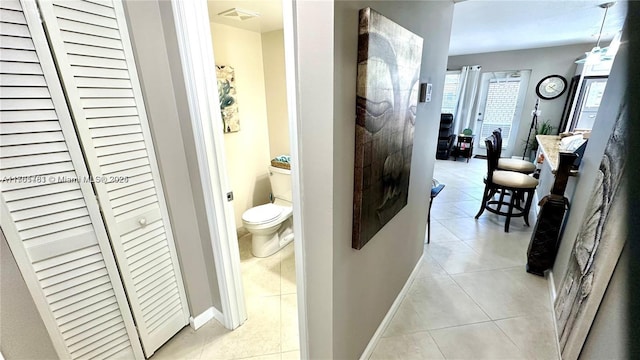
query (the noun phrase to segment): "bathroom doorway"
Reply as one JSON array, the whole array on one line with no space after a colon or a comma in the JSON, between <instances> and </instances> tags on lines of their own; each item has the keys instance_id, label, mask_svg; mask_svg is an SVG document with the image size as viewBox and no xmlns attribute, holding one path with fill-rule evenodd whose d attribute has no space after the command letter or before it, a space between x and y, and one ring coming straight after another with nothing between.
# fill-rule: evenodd
<instances>
[{"instance_id":1,"label":"bathroom doorway","mask_svg":"<svg viewBox=\"0 0 640 360\"><path fill-rule=\"evenodd\" d=\"M242 357L266 355L296 358L305 357L306 351L304 292L297 292L303 274L301 226L293 227L296 240L274 253L254 255L252 235L246 231L245 211L256 207L271 205L271 201L285 198L271 187L271 160L277 156L281 161L290 155L289 219L301 224L299 181L297 170L297 128L293 42L293 3L277 1L236 2L200 0L191 2L172 2L195 135L200 168L210 176L202 176L212 192L204 197L209 217L209 226L218 236L212 240L215 262L215 270L219 285L222 307L220 312L213 308L211 315L219 321L200 322L202 328L195 333L204 333L205 342L201 355L211 359L223 356ZM221 111L219 99L226 105L236 105ZM271 26L273 18L277 19L280 25ZM222 116L227 110L232 116Z\"/></svg>"},{"instance_id":2,"label":"bathroom doorway","mask_svg":"<svg viewBox=\"0 0 640 360\"><path fill-rule=\"evenodd\" d=\"M282 15L282 0L233 3L226 1L207 1L223 124L214 124L223 130L226 170L233 195L233 208L239 251L239 257L247 320L238 330L243 332L247 326L250 331L232 339L236 346L227 348L231 356L239 357L281 354L294 357L299 356L299 347L294 245L291 224L292 210L290 164L290 138L285 67L284 33ZM271 168L272 161L279 166ZM255 342L256 337L261 339L260 343Z\"/></svg>"}]
</instances>

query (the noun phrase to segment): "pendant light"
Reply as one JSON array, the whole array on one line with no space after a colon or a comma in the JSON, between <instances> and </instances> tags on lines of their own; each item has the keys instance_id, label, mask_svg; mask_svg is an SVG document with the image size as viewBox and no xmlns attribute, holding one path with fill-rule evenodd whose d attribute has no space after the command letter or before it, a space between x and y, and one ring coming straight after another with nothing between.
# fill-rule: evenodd
<instances>
[{"instance_id":1,"label":"pendant light","mask_svg":"<svg viewBox=\"0 0 640 360\"><path fill-rule=\"evenodd\" d=\"M596 45L590 52L585 53L585 57L576 61L576 63L590 64L594 64L598 63L602 60L605 60L605 56L610 58L611 55L607 48L603 49L600 48L600 42L607 15L608 9L614 5L615 5L615 2L609 2L598 5L601 8L605 9L603 20L600 29Z\"/></svg>"}]
</instances>

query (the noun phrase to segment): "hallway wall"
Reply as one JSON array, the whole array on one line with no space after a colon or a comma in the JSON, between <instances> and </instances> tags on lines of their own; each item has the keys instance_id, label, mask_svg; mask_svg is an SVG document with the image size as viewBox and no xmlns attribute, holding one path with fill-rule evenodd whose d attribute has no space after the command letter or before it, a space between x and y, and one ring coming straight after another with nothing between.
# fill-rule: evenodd
<instances>
[{"instance_id":1,"label":"hallway wall","mask_svg":"<svg viewBox=\"0 0 640 360\"><path fill-rule=\"evenodd\" d=\"M456 71L465 65L482 65L482 73L507 70L523 70L530 69L531 73L520 119L514 151L514 155L521 155L524 150L524 141L526 140L532 119L531 112L534 108L537 97L535 90L538 83L541 79L549 75L556 74L562 75L567 81L568 87L576 69L575 59L592 48L592 44L573 45L521 50L496 52L455 56L448 57L447 69ZM539 124L547 120L554 126L553 133L557 133L568 91L557 99L549 100L541 100L539 107L542 113L539 119ZM507 157L513 155L505 152L503 156Z\"/></svg>"},{"instance_id":2,"label":"hallway wall","mask_svg":"<svg viewBox=\"0 0 640 360\"><path fill-rule=\"evenodd\" d=\"M453 9L453 2L375 1L338 1L332 2L300 2L298 8L298 52L300 134L302 186L304 193L303 206L308 320L309 324L310 357L317 358L357 359L362 353L422 254L426 225L427 202L434 165L437 135ZM358 18L358 10L368 6L424 38L421 82L433 83L433 100L429 103L419 104L415 130L408 205L402 210L361 250L351 249L353 199Z\"/></svg>"},{"instance_id":3,"label":"hallway wall","mask_svg":"<svg viewBox=\"0 0 640 360\"><path fill-rule=\"evenodd\" d=\"M628 320L630 308L628 300L623 294L629 294L628 279L630 274L628 270L631 258L628 246L623 251L608 286L599 309L580 355L580 360L619 359L632 359L629 352L631 345L630 326Z\"/></svg>"},{"instance_id":4,"label":"hallway wall","mask_svg":"<svg viewBox=\"0 0 640 360\"><path fill-rule=\"evenodd\" d=\"M580 166L569 211L566 216L566 222L553 272L556 291L561 292L560 285L570 266L571 256L578 234L584 225L585 214L595 188L597 174L603 158L605 148L613 131L614 121L622 106L627 100L628 43L626 41L626 35L623 31L623 40L614 62L591 135ZM619 260L615 268L612 280L596 277L591 287L596 290L602 286L607 287L604 295L604 299L595 315L595 320L591 327L584 349L584 358L598 358L598 354L605 353L612 358L618 358L614 353L623 354L628 346L627 337L618 335L627 333L625 316L606 316L606 314L616 310L623 311L627 300L623 283L629 274L624 260ZM600 248L607 247L604 238L599 245ZM627 125L631 118L627 115ZM632 237L627 236L627 241Z\"/></svg>"},{"instance_id":5,"label":"hallway wall","mask_svg":"<svg viewBox=\"0 0 640 360\"><path fill-rule=\"evenodd\" d=\"M449 37L453 11L453 3L446 2L348 1L337 1L335 6L334 109L333 155L334 159L334 228L333 232L334 252L334 357L355 359L361 354L422 254L425 236L427 207L435 156L437 134L449 43ZM420 82L433 84L433 97L430 103L418 103L409 188L408 204L360 250L351 249L354 167L355 127L354 118L356 98L357 47L358 11L368 5L385 16L422 37L424 41Z\"/></svg>"},{"instance_id":6,"label":"hallway wall","mask_svg":"<svg viewBox=\"0 0 640 360\"><path fill-rule=\"evenodd\" d=\"M240 121L240 131L224 134L226 163L229 181L234 193L234 208L236 228L242 228L242 214L249 208L269 202L270 186L268 168L270 164L269 147L269 129L267 119L267 105L265 95L265 76L263 66L262 42L260 33L244 30L221 24L211 23L211 31L216 65L227 65L234 68L235 74L238 110Z\"/></svg>"}]
</instances>

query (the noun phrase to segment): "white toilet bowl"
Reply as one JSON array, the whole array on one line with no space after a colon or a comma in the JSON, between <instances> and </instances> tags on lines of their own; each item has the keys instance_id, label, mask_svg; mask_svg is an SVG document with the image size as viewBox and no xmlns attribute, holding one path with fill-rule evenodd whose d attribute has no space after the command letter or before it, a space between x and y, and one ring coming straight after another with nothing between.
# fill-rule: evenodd
<instances>
[{"instance_id":1,"label":"white toilet bowl","mask_svg":"<svg viewBox=\"0 0 640 360\"><path fill-rule=\"evenodd\" d=\"M292 211L292 205L284 200L276 199L275 203L270 203L251 208L244 212L242 216L243 225L252 235L252 252L255 257L267 257L277 252L293 240L294 236L293 232Z\"/></svg>"}]
</instances>

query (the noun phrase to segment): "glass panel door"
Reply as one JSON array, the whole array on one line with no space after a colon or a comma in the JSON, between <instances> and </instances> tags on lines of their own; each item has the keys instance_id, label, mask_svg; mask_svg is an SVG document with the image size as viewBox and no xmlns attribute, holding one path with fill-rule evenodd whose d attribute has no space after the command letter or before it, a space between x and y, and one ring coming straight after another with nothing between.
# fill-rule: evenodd
<instances>
[{"instance_id":1,"label":"glass panel door","mask_svg":"<svg viewBox=\"0 0 640 360\"><path fill-rule=\"evenodd\" d=\"M524 70L520 71L489 72L482 75L481 85L478 106L478 117L474 131L478 140L476 144L481 150L485 148L484 139L489 136L497 128L502 128L503 144L503 149L506 156L513 151L520 118L530 71Z\"/></svg>"}]
</instances>

